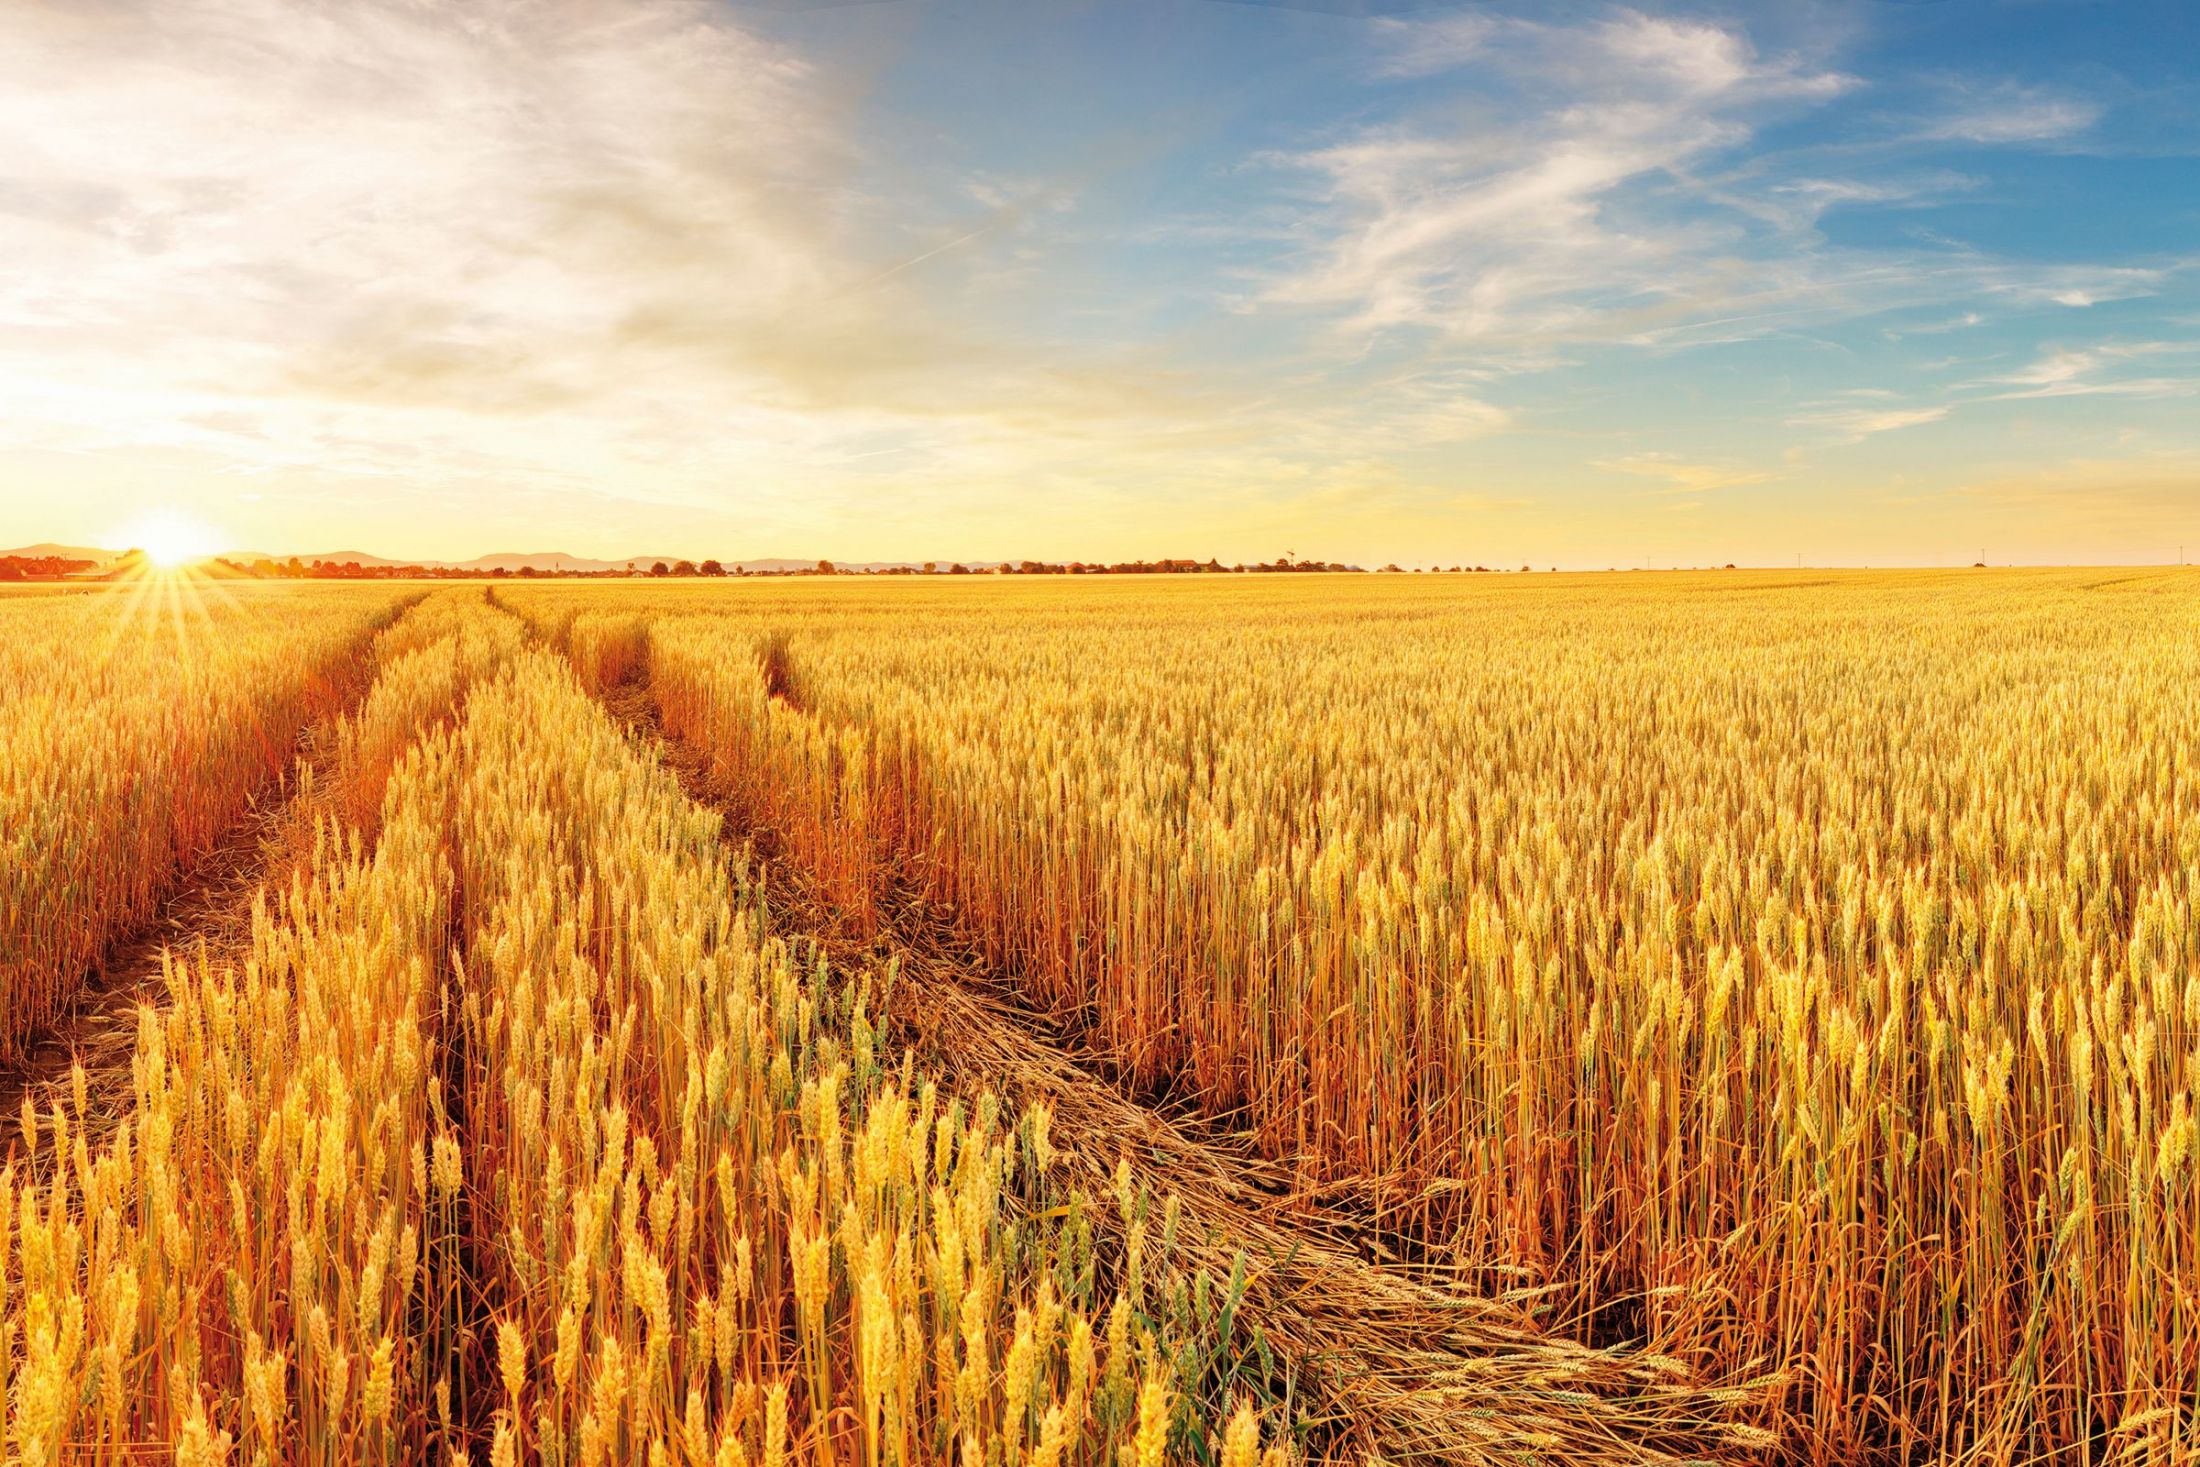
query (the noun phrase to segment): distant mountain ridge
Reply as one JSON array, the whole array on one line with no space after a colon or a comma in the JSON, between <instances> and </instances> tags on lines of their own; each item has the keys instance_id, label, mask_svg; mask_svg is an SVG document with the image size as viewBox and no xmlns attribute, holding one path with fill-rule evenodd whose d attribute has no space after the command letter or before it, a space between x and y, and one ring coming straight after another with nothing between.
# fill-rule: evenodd
<instances>
[{"instance_id":1,"label":"distant mountain ridge","mask_svg":"<svg viewBox=\"0 0 2200 1467\"><path fill-rule=\"evenodd\" d=\"M468 560L398 559L356 550L338 550L292 555L243 550L222 552L214 558L246 565L265 560L280 564L294 558L308 567L317 561L340 565L354 563L367 568L410 566L443 571L480 572L533 570L572 573L599 573L632 570L646 572L658 561L672 567L684 559L699 565L706 556L654 554L618 559L591 559L559 551L491 553ZM0 557L14 556L30 559L53 557L92 561L103 567L119 559L123 552L89 547L41 544L13 550L0 550ZM761 558L721 561L728 573L740 568L754 574L813 569L816 559ZM840 570L861 572L919 568L924 562L910 561L835 562ZM1000 561L962 561L970 569L990 569Z\"/></svg>"},{"instance_id":2,"label":"distant mountain ridge","mask_svg":"<svg viewBox=\"0 0 2200 1467\"><path fill-rule=\"evenodd\" d=\"M320 561L337 564L356 563L364 567L390 567L412 565L430 569L461 571L519 570L525 568L571 572L617 571L632 568L646 570L660 559L670 566L686 556L648 555L619 560L598 560L579 557L563 552L497 552L462 561L394 558L353 550L299 554L295 558L307 565ZM225 552L220 558L248 564L264 559L282 563L293 557L253 551Z\"/></svg>"},{"instance_id":3,"label":"distant mountain ridge","mask_svg":"<svg viewBox=\"0 0 2200 1467\"><path fill-rule=\"evenodd\" d=\"M105 565L119 558L121 553L92 547L63 545L51 543L41 543L14 549L0 551L0 558L88 560L100 565Z\"/></svg>"}]
</instances>

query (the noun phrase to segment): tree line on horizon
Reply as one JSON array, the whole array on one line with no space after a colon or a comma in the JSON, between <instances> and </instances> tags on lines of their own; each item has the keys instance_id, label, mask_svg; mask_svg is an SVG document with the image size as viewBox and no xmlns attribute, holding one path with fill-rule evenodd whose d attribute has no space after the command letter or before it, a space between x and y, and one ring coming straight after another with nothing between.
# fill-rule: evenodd
<instances>
[{"instance_id":1,"label":"tree line on horizon","mask_svg":"<svg viewBox=\"0 0 2200 1467\"><path fill-rule=\"evenodd\" d=\"M1022 560L1017 562L938 562L880 567L842 567L825 558L812 565L757 570L715 559L655 561L646 567L591 570L495 567L487 570L434 567L417 564L369 565L356 561L301 560L294 556L286 561L261 559L246 563L222 559L214 562L236 574L263 579L595 579L873 575L885 576L1012 574L1158 574L1363 573L1364 567L1344 563L1280 558L1273 562L1224 565L1217 560L1170 559L1103 562Z\"/></svg>"},{"instance_id":2,"label":"tree line on horizon","mask_svg":"<svg viewBox=\"0 0 2200 1467\"><path fill-rule=\"evenodd\" d=\"M17 582L35 580L55 580L92 570L96 565L94 561L56 556L29 557L0 555L0 582Z\"/></svg>"},{"instance_id":3,"label":"tree line on horizon","mask_svg":"<svg viewBox=\"0 0 2200 1467\"><path fill-rule=\"evenodd\" d=\"M714 559L653 561L649 565L587 570L532 567L456 568L413 563L372 565L355 560L257 558L248 562L220 556L207 562L218 574L253 579L407 580L416 579L591 579L765 577L837 575L895 576L1366 573L1366 568L1355 564L1297 558L1289 553L1270 562L1222 564L1218 559L1173 558L1108 562L1022 560L1013 562L927 562L884 566L843 567L826 558L813 564L755 569ZM94 560L56 556L0 556L0 582L10 582L119 577L137 573L146 561L143 552L132 548L103 569ZM1458 573L1493 571L1489 566L1458 564L1435 569ZM1394 561L1379 567L1380 573L1404 573Z\"/></svg>"}]
</instances>

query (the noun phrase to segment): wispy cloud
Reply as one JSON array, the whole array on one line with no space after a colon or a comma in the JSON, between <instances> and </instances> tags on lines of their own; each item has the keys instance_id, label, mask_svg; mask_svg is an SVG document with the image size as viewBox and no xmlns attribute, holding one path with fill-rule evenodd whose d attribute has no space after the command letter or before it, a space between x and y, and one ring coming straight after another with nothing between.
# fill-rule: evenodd
<instances>
[{"instance_id":1,"label":"wispy cloud","mask_svg":"<svg viewBox=\"0 0 2200 1467\"><path fill-rule=\"evenodd\" d=\"M1897 405L1902 395L1885 388L1858 387L1841 394L1843 400L1790 417L1788 424L1822 433L1829 444L1852 445L1879 434L1940 421L1957 412L1982 405L2059 398L2108 396L2147 399L2200 394L2200 377L2168 374L2128 375L2130 363L2200 353L2200 342L2164 341L2105 342L2082 348L2051 346L2022 368L1957 384L1938 402Z\"/></svg>"},{"instance_id":2,"label":"wispy cloud","mask_svg":"<svg viewBox=\"0 0 2200 1467\"><path fill-rule=\"evenodd\" d=\"M1543 368L1570 344L1676 346L1741 340L1898 309L1976 302L1951 320L1976 325L1987 306L2081 308L2155 293L2172 265L2003 260L1968 244L1925 236L1872 248L1830 243L1821 227L1836 210L1937 207L1981 187L1979 176L1925 160L1952 141L2036 142L2079 135L2102 114L2083 98L2013 85L1940 84L1938 111L1896 141L1865 149L1766 152L1756 146L1762 128L1827 107L1863 85L1828 57L1760 51L1739 28L1621 11L1575 25L1482 14L1378 26L1382 71L1397 78L1454 73L1472 85L1441 107L1424 101L1334 142L1272 160L1318 182L1301 206L1298 255L1265 283L1266 305L1322 312L1337 330L1362 339L1413 331L1518 367ZM1890 338L1954 325L1890 328Z\"/></svg>"},{"instance_id":3,"label":"wispy cloud","mask_svg":"<svg viewBox=\"0 0 2200 1467\"><path fill-rule=\"evenodd\" d=\"M1998 401L2085 396L2169 397L2200 391L2200 378L2159 374L2147 376L2122 375L2130 363L2169 356L2188 356L2200 352L2200 343L2171 341L2102 343L2086 349L2050 348L2029 366L1982 384L1989 388L2000 386L2007 390L1985 392L1984 398Z\"/></svg>"},{"instance_id":4,"label":"wispy cloud","mask_svg":"<svg viewBox=\"0 0 2200 1467\"><path fill-rule=\"evenodd\" d=\"M1942 319L1899 326L1883 328L1882 335L1888 341L1899 341L1908 337L1936 335L1973 329L1985 323L1986 317L1979 311L1965 311L1955 316Z\"/></svg>"},{"instance_id":5,"label":"wispy cloud","mask_svg":"<svg viewBox=\"0 0 2200 1467\"><path fill-rule=\"evenodd\" d=\"M2092 100L2042 88L2009 83L1984 88L1952 82L1947 86L1948 100L1943 109L1927 119L1916 135L1926 140L1997 144L2040 143L2070 138L2089 130L2101 118L2104 108Z\"/></svg>"},{"instance_id":6,"label":"wispy cloud","mask_svg":"<svg viewBox=\"0 0 2200 1467\"><path fill-rule=\"evenodd\" d=\"M1940 421L1949 415L1950 405L1941 404L1932 406L1881 409L1863 408L1835 409L1790 418L1791 425L1821 430L1836 444L1852 445L1876 435Z\"/></svg>"},{"instance_id":7,"label":"wispy cloud","mask_svg":"<svg viewBox=\"0 0 2200 1467\"><path fill-rule=\"evenodd\" d=\"M1617 457L1592 460L1593 466L1604 470L1662 481L1656 492L1663 494L1697 494L1766 482L1772 476L1765 472L1722 465L1690 462L1672 454L1646 451Z\"/></svg>"},{"instance_id":8,"label":"wispy cloud","mask_svg":"<svg viewBox=\"0 0 2200 1467\"><path fill-rule=\"evenodd\" d=\"M1325 181L1306 262L1266 292L1272 303L1344 309L1352 330L1425 325L1456 339L1493 343L1559 338L1624 313L1714 290L1721 251L1737 242L1733 224L1672 207L1681 171L1745 140L1751 118L1767 109L1828 98L1850 85L1849 78L1792 57L1759 57L1739 35L1706 25L1625 14L1578 29L1482 17L1385 25L1391 70L1418 72L1482 62L1513 80L1522 96L1548 99L1524 116L1498 106L1462 127L1390 126L1280 161Z\"/></svg>"},{"instance_id":9,"label":"wispy cloud","mask_svg":"<svg viewBox=\"0 0 2200 1467\"><path fill-rule=\"evenodd\" d=\"M0 108L12 206L0 215L0 244L11 263L0 286L0 394L33 380L158 397L224 396L277 437L372 433L372 420L419 411L442 420L538 414L590 403L645 434L656 404L717 394L732 420L750 416L797 386L762 328L755 357L705 380L648 352L633 323L675 314L764 327L795 303L847 331L832 290L855 270L817 196L847 164L805 63L695 3L482 8L460 25L447 13L393 1L327 9L241 0L232 5L54 7L12 19ZM98 432L127 435L132 424L100 417Z\"/></svg>"},{"instance_id":10,"label":"wispy cloud","mask_svg":"<svg viewBox=\"0 0 2200 1467\"><path fill-rule=\"evenodd\" d=\"M2098 351L2070 351L2057 348L2050 351L2033 364L2000 380L2010 383L2029 386L2045 386L2069 382L2091 371L2102 359Z\"/></svg>"}]
</instances>

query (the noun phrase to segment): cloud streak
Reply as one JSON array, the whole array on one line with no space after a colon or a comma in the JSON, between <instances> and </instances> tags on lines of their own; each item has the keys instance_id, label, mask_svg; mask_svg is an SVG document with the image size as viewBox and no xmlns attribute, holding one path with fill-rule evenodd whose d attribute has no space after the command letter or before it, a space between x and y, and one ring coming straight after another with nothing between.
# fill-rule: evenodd
<instances>
[{"instance_id":1,"label":"cloud streak","mask_svg":"<svg viewBox=\"0 0 2200 1467\"><path fill-rule=\"evenodd\" d=\"M1300 201L1296 259L1266 280L1265 306L1314 313L1349 340L1414 335L1516 370L1543 370L1581 346L1678 347L1743 339L1949 302L2077 309L2155 293L2170 266L2006 261L1956 241L1923 239L1868 249L1829 241L1824 222L1840 211L1934 208L1982 188L1979 176L1917 161L1920 151L1956 142L2033 146L2081 134L2102 116L2097 104L2036 88L1944 82L1930 114L1874 148L1763 151L1759 133L1813 115L1866 89L1827 57L1759 51L1739 29L1620 10L1589 23L1566 25L1483 14L1385 23L1383 76L1466 80L1465 101L1416 104L1326 145L1272 157L1272 164L1315 183Z\"/></svg>"},{"instance_id":2,"label":"cloud streak","mask_svg":"<svg viewBox=\"0 0 2200 1467\"><path fill-rule=\"evenodd\" d=\"M12 343L0 365L14 387L33 377L193 398L214 393L290 432L396 414L531 416L590 403L641 422L670 385L627 327L653 314L694 312L757 323L825 300L847 267L817 193L845 164L818 116L815 79L799 59L694 4L482 5L454 24L451 13L377 0L328 9L239 0L223 5L58 8L34 12L11 37L0 122L10 173L0 239L11 261L0 300ZM777 395L772 361L684 389L742 408Z\"/></svg>"},{"instance_id":3,"label":"cloud streak","mask_svg":"<svg viewBox=\"0 0 2200 1467\"><path fill-rule=\"evenodd\" d=\"M1677 319L1709 313L1681 302L1716 296L1729 253L1743 241L1735 223L1677 206L1690 192L1685 172L1746 141L1755 116L1835 96L1851 79L1792 57L1760 57L1738 35L1707 25L1624 14L1580 29L1477 16L1388 26L1392 73L1417 75L1472 62L1514 79L1521 94L1551 98L1522 118L1508 105L1492 105L1452 127L1395 124L1277 162L1316 177L1321 185L1305 261L1266 292L1270 304L1338 310L1349 332L1422 326L1455 341L1532 353L1538 345L1607 334L1613 323L1679 304Z\"/></svg>"},{"instance_id":4,"label":"cloud streak","mask_svg":"<svg viewBox=\"0 0 2200 1467\"><path fill-rule=\"evenodd\" d=\"M2094 101L2038 88L2007 83L1987 88L1955 86L1949 106L1916 132L1919 139L1997 145L2060 141L2085 132L2101 119L2104 109Z\"/></svg>"}]
</instances>

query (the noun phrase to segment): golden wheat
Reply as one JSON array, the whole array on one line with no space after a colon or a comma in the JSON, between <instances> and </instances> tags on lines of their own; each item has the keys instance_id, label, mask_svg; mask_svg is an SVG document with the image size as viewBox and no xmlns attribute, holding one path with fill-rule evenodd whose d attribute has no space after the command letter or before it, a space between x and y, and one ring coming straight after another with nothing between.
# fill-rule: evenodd
<instances>
[{"instance_id":1,"label":"golden wheat","mask_svg":"<svg viewBox=\"0 0 2200 1467\"><path fill-rule=\"evenodd\" d=\"M266 783L289 770L299 730L336 707L368 638L405 592L388 588L321 587L245 588L206 595L185 583L154 578L96 594L0 599L0 975L0 1062L8 1062L28 1035L51 1022L113 938L145 922L182 867L205 853Z\"/></svg>"},{"instance_id":2,"label":"golden wheat","mask_svg":"<svg viewBox=\"0 0 2200 1467\"><path fill-rule=\"evenodd\" d=\"M594 703L562 662L523 647L517 623L473 591L442 592L376 640L377 683L337 738L331 809L307 867L257 906L246 952L171 964L167 1008L141 1012L130 1110L109 1127L88 1110L83 1072L43 1110L25 1100L14 1159L0 1176L0 1402L12 1460L127 1461L155 1443L184 1463L489 1461L577 1463L1024 1462L1105 1464L1221 1437L1173 1387L1176 1344L1107 1282L1120 1272L1047 1177L1044 1117L1006 1117L988 1096L948 1097L883 1050L866 1019L863 981L809 964L756 928L753 878L721 854L716 824ZM1260 1428L1241 1410L1232 1442Z\"/></svg>"},{"instance_id":3,"label":"golden wheat","mask_svg":"<svg viewBox=\"0 0 2200 1467\"><path fill-rule=\"evenodd\" d=\"M2160 1456L2200 1444L2200 1213L2191 1100L2200 1075L2200 585L2179 572L1390 580L760 584L626 592L533 588L514 605L573 639L646 618L647 670L669 727L709 747L759 823L858 917L894 888L933 897L1001 964L1144 1081L1181 1083L1320 1182L1375 1187L1383 1223L1563 1321L1625 1330L1692 1367L1753 1371L1761 1429L1824 1461L1880 1449L2023 1458L2087 1449Z\"/></svg>"}]
</instances>

